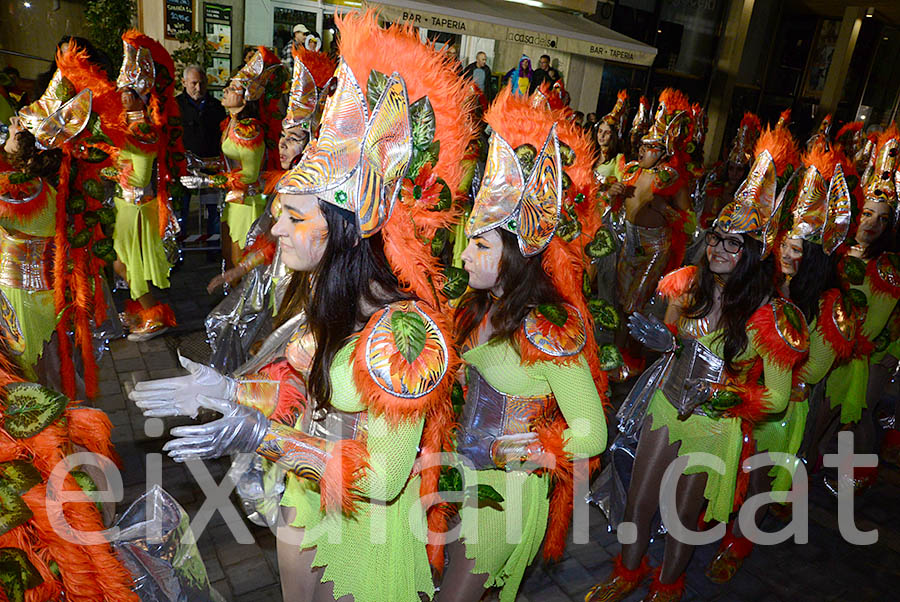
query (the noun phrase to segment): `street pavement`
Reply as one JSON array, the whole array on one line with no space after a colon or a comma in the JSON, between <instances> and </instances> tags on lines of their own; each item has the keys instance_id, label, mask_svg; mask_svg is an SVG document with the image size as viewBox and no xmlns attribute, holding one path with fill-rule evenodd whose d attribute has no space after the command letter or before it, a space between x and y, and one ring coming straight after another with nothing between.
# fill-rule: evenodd
<instances>
[{"instance_id":1,"label":"street pavement","mask_svg":"<svg viewBox=\"0 0 900 602\"><path fill-rule=\"evenodd\" d=\"M862 530L878 529L878 543L866 546L853 546L842 539L837 520L837 501L821 486L821 475L811 477L808 543L800 544L789 541L769 547L757 547L730 584L719 586L708 581L702 572L718 547L715 543L697 549L688 570L684 600L728 602L797 602L831 600L869 601L900 600L900 531L896 518L900 502L900 469L883 465L878 484L855 500L856 526ZM101 362L100 394L94 405L106 411L114 424L113 439L123 460L124 499L117 505L120 513L146 489L148 454L160 454L169 427L190 422L184 419L148 422L126 396L137 381L183 375L177 362L176 349L199 362L209 358L202 321L221 296L207 296L204 285L219 269L217 264L207 261L205 253L187 253L183 263L172 272L172 287L159 295L173 306L180 326L154 340L135 344L123 339L112 342ZM281 601L274 534L245 520L238 521L252 536L253 543L238 543L231 527L218 511L198 534L198 544L212 584L226 600L234 602ZM580 602L590 587L610 574L613 558L620 550L615 534L609 534L605 518L597 508L589 506L588 543L569 543L561 561L550 566L536 561L527 573L517 600L521 602ZM187 468L163 457L161 485L175 497L193 519L201 509L206 495ZM205 462L212 479L220 483L231 463L227 459ZM655 541L648 552L654 565L662 563L663 542ZM762 528L771 532L783 528L785 523L769 515ZM126 294L119 290L114 294L121 308ZM642 600L644 588L630 597L628 602ZM496 592L487 593L484 600L496 600Z\"/></svg>"}]
</instances>

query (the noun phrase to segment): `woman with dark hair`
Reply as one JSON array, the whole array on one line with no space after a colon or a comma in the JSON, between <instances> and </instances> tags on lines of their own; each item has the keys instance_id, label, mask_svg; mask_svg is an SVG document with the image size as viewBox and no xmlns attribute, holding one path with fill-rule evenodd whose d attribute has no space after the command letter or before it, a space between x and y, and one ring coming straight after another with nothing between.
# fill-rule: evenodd
<instances>
[{"instance_id":1,"label":"woman with dark hair","mask_svg":"<svg viewBox=\"0 0 900 602\"><path fill-rule=\"evenodd\" d=\"M247 237L252 225L263 213L266 203L261 175L266 158L266 139L274 134L268 118L262 118L260 103L265 100L268 87L275 86L278 79L276 71L284 69L277 57L265 47L259 45L256 55L237 72L223 92L222 105L230 115L222 136L222 158L212 162L198 164L193 167L222 171L212 176L196 173L181 178L182 184L191 189L209 187L227 189L221 236L226 271L238 265L243 251L247 245ZM281 129L277 124L274 129Z\"/></svg>"},{"instance_id":2,"label":"woman with dark hair","mask_svg":"<svg viewBox=\"0 0 900 602\"><path fill-rule=\"evenodd\" d=\"M85 52L87 60L101 70L107 79L114 73L114 67L110 59L105 52L95 47L90 40L77 36L65 35L60 38L56 46L58 52L65 53L71 43L75 43L79 49ZM32 98L41 98L57 69L56 55L48 69L36 76L31 92Z\"/></svg>"},{"instance_id":3,"label":"woman with dark hair","mask_svg":"<svg viewBox=\"0 0 900 602\"><path fill-rule=\"evenodd\" d=\"M581 290L583 267L581 250L597 227L591 204L578 202L594 195L592 146L586 132L565 119L568 111L536 108L537 104L504 88L484 117L492 129L486 171L465 231L470 240L462 256L472 292L461 302L456 314L457 340L467 366L468 390L457 440L457 452L465 457L465 482L490 485L509 503L518 498L522 515L469 498L460 509L461 540L450 545L450 563L439 598L440 602L478 600L486 587L501 586L500 601L514 600L524 572L543 544L545 558L555 558L563 552L573 504L572 462L595 458L604 450L607 437L603 406L606 389L605 374L599 370L591 317ZM510 529L518 529L521 535L517 544L506 536ZM573 220L581 226L580 234L572 228Z\"/></svg>"},{"instance_id":4,"label":"woman with dark hair","mask_svg":"<svg viewBox=\"0 0 900 602\"><path fill-rule=\"evenodd\" d=\"M624 164L624 156L621 152L622 141L625 133L625 125L628 113L627 100L627 90L622 89L618 94L616 103L612 110L599 121L596 132L596 140L599 150L599 155L593 167L593 173L598 180L602 190L608 189L617 182L621 183ZM609 195L613 197L620 197L625 190L620 184L621 189L617 188Z\"/></svg>"},{"instance_id":5,"label":"woman with dark hair","mask_svg":"<svg viewBox=\"0 0 900 602\"><path fill-rule=\"evenodd\" d=\"M333 89L326 101L319 135L279 185L278 220L274 227L284 262L294 273L282 307L299 311L272 336L287 334L280 361L237 381L184 359L192 375L137 385L132 397L148 415L195 415L201 405L222 412L223 418L205 425L175 428L166 448L176 461L252 451L288 471L278 528L278 555L284 600L354 599L358 602L418 602L420 591L430 597L434 590L425 541L425 510L420 496L436 493L440 468L426 459L446 446L452 420L450 389L457 362L449 334L447 298L441 293L445 278L431 249L438 230L455 226L456 212L449 209L464 172L458 164L473 133L472 123L458 112L465 102L465 82L453 73L446 55L422 44L410 27L380 28L373 13L338 16L342 54ZM426 461L412 474L418 451Z\"/></svg>"},{"instance_id":6,"label":"woman with dark hair","mask_svg":"<svg viewBox=\"0 0 900 602\"><path fill-rule=\"evenodd\" d=\"M848 362L832 371L827 383L826 392L833 410L840 409L840 425L853 425L855 450L859 453L873 453L875 443L874 408L867 406L867 390L870 360L882 360L884 348L878 349L878 340L900 298L900 255L892 252L897 204L896 174L900 152L900 133L894 125L879 135L875 155L874 167L867 181L863 182L864 202L855 223L854 241L841 262L841 274L849 287L865 294L867 311L857 337L853 356ZM873 485L877 477L877 467L855 467L852 477L856 490ZM836 481L827 478L832 489L836 492Z\"/></svg>"},{"instance_id":7,"label":"woman with dark hair","mask_svg":"<svg viewBox=\"0 0 900 602\"><path fill-rule=\"evenodd\" d=\"M809 356L797 369L791 400L785 411L757 424L753 432L757 451L785 454L771 458L773 464L750 472L747 498L765 491L786 492L792 488L792 478L799 461L797 456L807 423L810 387L823 379L836 361L843 361L851 355L861 314L851 295L844 295L839 287L834 254L848 233L851 215L851 199L838 154L829 151L816 150L803 156L805 170L777 253L776 270L776 289L779 295L797 305L809 326ZM732 521L706 574L715 583L725 583L733 577L753 548L752 542L744 536L737 521ZM760 525L768 506L764 505L756 510L753 524Z\"/></svg>"},{"instance_id":8,"label":"woman with dark hair","mask_svg":"<svg viewBox=\"0 0 900 602\"><path fill-rule=\"evenodd\" d=\"M660 505L660 493L674 499L674 506L662 506L663 521L668 530L663 565L655 571L646 600L680 600L684 590L684 573L694 548L676 533L695 529L705 504L705 520L726 523L746 492L746 477L739 468L752 451L751 431L763 418L783 412L789 402L793 369L807 352L808 338L804 317L794 305L773 295L773 260L768 256L773 242L772 213L779 177L796 158L796 145L789 135L770 134L759 141L756 163L732 203L724 208L714 228L706 234L707 250L699 266L685 267L668 274L658 288L670 300L664 323L637 313L629 319L632 335L650 348L665 355L643 375L625 403L650 398L636 454L624 519L637 527L634 543L624 544L608 579L591 590L585 600L622 600L638 588L651 571L646 553L653 518Z\"/></svg>"}]
</instances>

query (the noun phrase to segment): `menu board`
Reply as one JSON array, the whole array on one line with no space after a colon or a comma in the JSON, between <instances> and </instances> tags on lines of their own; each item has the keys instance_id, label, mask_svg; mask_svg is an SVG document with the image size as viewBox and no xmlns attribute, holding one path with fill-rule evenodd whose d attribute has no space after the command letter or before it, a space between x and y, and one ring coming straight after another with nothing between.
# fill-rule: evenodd
<instances>
[{"instance_id":1,"label":"menu board","mask_svg":"<svg viewBox=\"0 0 900 602\"><path fill-rule=\"evenodd\" d=\"M228 84L231 73L232 27L232 6L204 2L203 7L204 30L207 42L211 45L212 63L211 68L207 71L209 87L214 91Z\"/></svg>"},{"instance_id":2,"label":"menu board","mask_svg":"<svg viewBox=\"0 0 900 602\"><path fill-rule=\"evenodd\" d=\"M169 39L175 39L177 34L186 32L188 33L193 30L193 0L165 0L165 37Z\"/></svg>"}]
</instances>

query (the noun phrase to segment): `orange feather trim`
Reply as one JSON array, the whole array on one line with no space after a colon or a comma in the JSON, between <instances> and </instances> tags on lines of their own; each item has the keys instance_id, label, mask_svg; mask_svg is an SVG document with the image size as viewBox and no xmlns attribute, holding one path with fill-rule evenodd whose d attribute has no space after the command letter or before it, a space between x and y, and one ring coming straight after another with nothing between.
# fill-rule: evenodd
<instances>
[{"instance_id":1,"label":"orange feather trim","mask_svg":"<svg viewBox=\"0 0 900 602\"><path fill-rule=\"evenodd\" d=\"M125 313L130 314L136 316L140 314L143 310L143 306L138 302L129 298L127 298L125 302Z\"/></svg>"},{"instance_id":2,"label":"orange feather trim","mask_svg":"<svg viewBox=\"0 0 900 602\"><path fill-rule=\"evenodd\" d=\"M280 169L280 166L279 169L269 170L262 172L261 176L264 186L263 192L267 195L273 194L280 180L285 174L287 170Z\"/></svg>"},{"instance_id":3,"label":"orange feather trim","mask_svg":"<svg viewBox=\"0 0 900 602\"><path fill-rule=\"evenodd\" d=\"M535 431L545 452L555 458L555 467L550 471L551 483L550 512L543 545L543 557L547 561L560 559L565 548L566 538L571 521L574 496L573 486L574 482L572 458L565 450L566 441L562 437L567 424L561 417L548 425L535 425Z\"/></svg>"},{"instance_id":4,"label":"orange feather trim","mask_svg":"<svg viewBox=\"0 0 900 602\"><path fill-rule=\"evenodd\" d=\"M277 242L271 234L271 232L266 232L260 234L246 250L242 258L246 258L255 253L259 253L261 258L256 265L270 265L274 259L274 256L277 250Z\"/></svg>"},{"instance_id":5,"label":"orange feather trim","mask_svg":"<svg viewBox=\"0 0 900 602\"><path fill-rule=\"evenodd\" d=\"M140 317L144 320L157 320L170 327L175 327L177 323L173 310L168 304L163 303L159 303L151 308L141 310Z\"/></svg>"},{"instance_id":6,"label":"orange feather trim","mask_svg":"<svg viewBox=\"0 0 900 602\"><path fill-rule=\"evenodd\" d=\"M320 482L321 504L321 509L328 512L339 511L346 515L353 515L356 511L356 504L363 500L363 496L353 487L356 481L365 476L369 466L369 453L365 443L354 439L342 439L336 443L332 449Z\"/></svg>"},{"instance_id":7,"label":"orange feather trim","mask_svg":"<svg viewBox=\"0 0 900 602\"><path fill-rule=\"evenodd\" d=\"M69 302L66 297L66 293L69 289L66 270L69 254L69 244L66 234L66 202L68 198L71 172L71 153L64 151L59 173L59 185L56 198L56 234L54 239L55 249L53 272L54 276L54 303L57 314L60 318L56 328L60 359L60 369L63 393L71 398L75 397L76 389L74 364L72 358L72 345L68 334L71 311L67 306Z\"/></svg>"},{"instance_id":8,"label":"orange feather trim","mask_svg":"<svg viewBox=\"0 0 900 602\"><path fill-rule=\"evenodd\" d=\"M633 570L627 568L622 561L621 553L613 557L613 567L612 576L621 577L625 582L634 583L642 581L653 570L649 563L649 557L644 556L639 567Z\"/></svg>"},{"instance_id":9,"label":"orange feather trim","mask_svg":"<svg viewBox=\"0 0 900 602\"><path fill-rule=\"evenodd\" d=\"M305 411L307 400L301 388L297 386L300 382L299 376L285 359L268 365L260 369L260 374L266 379L278 380L280 384L275 408L269 418L292 426L296 420L297 415Z\"/></svg>"},{"instance_id":10,"label":"orange feather trim","mask_svg":"<svg viewBox=\"0 0 900 602\"><path fill-rule=\"evenodd\" d=\"M321 89L334 74L337 67L335 60L329 55L323 52L307 50L304 46L297 47L295 56L299 59L312 76L317 87Z\"/></svg>"},{"instance_id":11,"label":"orange feather trim","mask_svg":"<svg viewBox=\"0 0 900 602\"><path fill-rule=\"evenodd\" d=\"M686 294L692 285L698 269L697 266L685 266L666 274L659 282L656 290L671 302L679 299Z\"/></svg>"},{"instance_id":12,"label":"orange feather trim","mask_svg":"<svg viewBox=\"0 0 900 602\"><path fill-rule=\"evenodd\" d=\"M841 290L836 288L827 290L823 295L820 301L820 307L816 327L821 332L823 339L833 348L837 361L848 359L852 356L855 345L855 335L847 340L838 328L833 319L836 304L842 304Z\"/></svg>"},{"instance_id":13,"label":"orange feather trim","mask_svg":"<svg viewBox=\"0 0 900 602\"><path fill-rule=\"evenodd\" d=\"M112 424L106 414L98 409L74 406L66 410L69 434L73 442L86 448L91 452L103 455L118 466L122 468L122 462L110 438L112 429Z\"/></svg>"},{"instance_id":14,"label":"orange feather trim","mask_svg":"<svg viewBox=\"0 0 900 602\"><path fill-rule=\"evenodd\" d=\"M764 151L768 151L773 157L776 168L777 175L781 177L788 165L796 167L799 166L799 150L796 142L788 130L783 128L777 128L773 129L767 128L761 135L755 147L754 153L757 157Z\"/></svg>"},{"instance_id":15,"label":"orange feather trim","mask_svg":"<svg viewBox=\"0 0 900 602\"><path fill-rule=\"evenodd\" d=\"M776 322L775 312L772 303L766 303L753 314L747 324L747 329L752 335L754 344L760 353L764 353L768 359L783 369L791 368L803 360L806 355L806 350L799 351L788 345L779 333L779 326ZM807 342L806 347L808 347L808 333L804 322L801 333L797 333L799 338Z\"/></svg>"},{"instance_id":16,"label":"orange feather trim","mask_svg":"<svg viewBox=\"0 0 900 602\"><path fill-rule=\"evenodd\" d=\"M686 573L682 573L675 581L670 584L664 584L660 582L661 567L653 568L653 580L649 588L648 599L652 599L656 597L652 593L657 592L663 594L659 599L680 599L680 594L684 593Z\"/></svg>"},{"instance_id":17,"label":"orange feather trim","mask_svg":"<svg viewBox=\"0 0 900 602\"><path fill-rule=\"evenodd\" d=\"M391 425L395 426L402 421L416 421L426 418L437 404L446 403L449 397L455 372L451 372L451 368L458 365L459 360L452 345L448 345L448 353L449 359L446 372L443 378L431 392L418 398L403 398L392 395L375 383L369 374L366 359L366 343L377 321L372 318L359 336L354 353L351 358L353 380L357 390L366 406L377 416L384 416ZM439 314L420 300L418 306L426 312L444 334L452 332L447 321L447 314Z\"/></svg>"},{"instance_id":18,"label":"orange feather trim","mask_svg":"<svg viewBox=\"0 0 900 602\"><path fill-rule=\"evenodd\" d=\"M684 260L689 236L685 229L686 225L695 221L691 217L691 211L686 209L677 210L677 218L674 222L670 232L670 241L669 258L666 266L663 272L668 273L673 271L682 266Z\"/></svg>"},{"instance_id":19,"label":"orange feather trim","mask_svg":"<svg viewBox=\"0 0 900 602\"><path fill-rule=\"evenodd\" d=\"M454 445L453 433L457 425L449 393L433 407L426 418L420 443L420 457L427 458L435 457L434 454L453 451ZM437 503L428 508L426 513L429 535L426 549L432 566L440 573L443 568L443 534L446 530L447 518L453 511L449 504ZM420 474L420 498L424 502L432 499L437 492L441 466L437 465L421 469ZM454 355L455 363L448 367L448 374L456 374L461 366L458 357Z\"/></svg>"},{"instance_id":20,"label":"orange feather trim","mask_svg":"<svg viewBox=\"0 0 900 602\"><path fill-rule=\"evenodd\" d=\"M50 185L47 181L42 181L40 191L37 196L29 201L22 203L0 202L0 218L26 221L46 208L49 196L48 189ZM28 194L28 184L12 184L9 180L9 173L0 173L0 192L12 198L16 198Z\"/></svg>"},{"instance_id":21,"label":"orange feather trim","mask_svg":"<svg viewBox=\"0 0 900 602\"><path fill-rule=\"evenodd\" d=\"M883 277L879 268L882 265L885 270L892 272L897 271L887 253L884 253L876 259L867 261L866 272L866 277L874 293L896 299L900 298L900 286ZM890 255L896 256L896 254L891 253Z\"/></svg>"}]
</instances>

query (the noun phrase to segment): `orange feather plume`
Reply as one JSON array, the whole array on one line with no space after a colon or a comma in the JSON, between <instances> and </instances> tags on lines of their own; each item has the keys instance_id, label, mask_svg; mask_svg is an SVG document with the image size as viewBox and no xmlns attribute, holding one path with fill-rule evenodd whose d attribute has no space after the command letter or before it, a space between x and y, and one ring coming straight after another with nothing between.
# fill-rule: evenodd
<instances>
[{"instance_id":1,"label":"orange feather plume","mask_svg":"<svg viewBox=\"0 0 900 602\"><path fill-rule=\"evenodd\" d=\"M329 55L323 52L309 50L303 47L296 47L294 50L294 57L301 61L312 76L317 87L322 88L333 75L337 66L333 58Z\"/></svg>"},{"instance_id":2,"label":"orange feather plume","mask_svg":"<svg viewBox=\"0 0 900 602\"><path fill-rule=\"evenodd\" d=\"M803 154L802 159L804 165L808 167L814 167L825 180L829 181L834 171L835 166L840 162L838 154L832 151L826 151L820 147L816 147L811 150Z\"/></svg>"},{"instance_id":3,"label":"orange feather plume","mask_svg":"<svg viewBox=\"0 0 900 602\"><path fill-rule=\"evenodd\" d=\"M691 105L687 96L680 91L673 88L666 88L660 93L659 100L660 104L665 104L668 113L673 114L678 111L683 111L690 115L691 109Z\"/></svg>"},{"instance_id":4,"label":"orange feather plume","mask_svg":"<svg viewBox=\"0 0 900 602\"><path fill-rule=\"evenodd\" d=\"M799 165L800 158L797 144L790 132L783 128L766 128L757 142L754 152L757 157L764 151L768 151L772 156L774 160L776 168L776 173L781 177L788 165L795 167Z\"/></svg>"},{"instance_id":5,"label":"orange feather plume","mask_svg":"<svg viewBox=\"0 0 900 602\"><path fill-rule=\"evenodd\" d=\"M741 121L740 126L741 127L747 126L750 131L758 133L760 132L762 128L760 120L758 116L751 112L745 112Z\"/></svg>"},{"instance_id":6,"label":"orange feather plume","mask_svg":"<svg viewBox=\"0 0 900 602\"><path fill-rule=\"evenodd\" d=\"M781 112L779 119L775 127L787 128L789 126L791 119L791 109L789 108Z\"/></svg>"}]
</instances>

